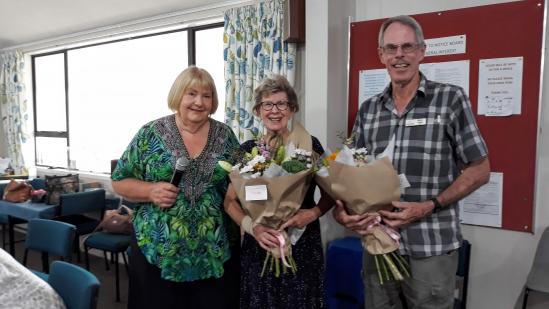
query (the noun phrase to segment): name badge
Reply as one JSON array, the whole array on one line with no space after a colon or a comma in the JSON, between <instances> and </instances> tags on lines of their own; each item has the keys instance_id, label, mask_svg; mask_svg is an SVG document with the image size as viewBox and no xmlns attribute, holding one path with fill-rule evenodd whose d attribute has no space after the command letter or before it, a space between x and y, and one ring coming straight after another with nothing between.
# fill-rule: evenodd
<instances>
[{"instance_id":1,"label":"name badge","mask_svg":"<svg viewBox=\"0 0 549 309\"><path fill-rule=\"evenodd\" d=\"M409 119L405 121L405 126L417 126L426 125L427 121L426 118L423 118L419 119Z\"/></svg>"},{"instance_id":2,"label":"name badge","mask_svg":"<svg viewBox=\"0 0 549 309\"><path fill-rule=\"evenodd\" d=\"M247 186L245 187L245 191L246 201L260 201L267 200L268 195L267 192L267 186L265 185L255 185L253 186Z\"/></svg>"}]
</instances>

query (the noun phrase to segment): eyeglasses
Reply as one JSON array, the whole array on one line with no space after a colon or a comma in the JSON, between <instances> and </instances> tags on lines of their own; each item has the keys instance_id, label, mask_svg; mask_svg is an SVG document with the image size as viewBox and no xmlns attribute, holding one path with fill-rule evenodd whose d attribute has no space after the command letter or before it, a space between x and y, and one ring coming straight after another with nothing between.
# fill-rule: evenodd
<instances>
[{"instance_id":1,"label":"eyeglasses","mask_svg":"<svg viewBox=\"0 0 549 309\"><path fill-rule=\"evenodd\" d=\"M270 111L271 110L276 106L279 111L283 111L289 108L289 102L287 101L281 101L274 103L276 102L266 101L262 101L261 104L262 109L266 111Z\"/></svg>"},{"instance_id":2,"label":"eyeglasses","mask_svg":"<svg viewBox=\"0 0 549 309\"><path fill-rule=\"evenodd\" d=\"M415 51L421 46L424 44L406 42L408 43L396 44L387 44L383 46L379 47L384 53L393 55L397 53L399 47L400 47L403 53L411 53Z\"/></svg>"}]
</instances>

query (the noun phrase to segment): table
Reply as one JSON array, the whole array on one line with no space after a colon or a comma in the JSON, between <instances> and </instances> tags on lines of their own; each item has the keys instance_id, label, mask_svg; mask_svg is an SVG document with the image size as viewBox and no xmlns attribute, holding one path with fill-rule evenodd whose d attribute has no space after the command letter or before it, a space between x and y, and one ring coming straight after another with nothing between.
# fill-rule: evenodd
<instances>
[{"instance_id":1,"label":"table","mask_svg":"<svg viewBox=\"0 0 549 309\"><path fill-rule=\"evenodd\" d=\"M58 205L50 205L43 203L34 203L30 201L19 203L14 203L2 200L0 200L0 214L4 214L10 217L8 225L9 245L9 253L14 256L15 252L14 231L14 224L12 218L18 218L26 220L37 218L51 219L56 216Z\"/></svg>"},{"instance_id":2,"label":"table","mask_svg":"<svg viewBox=\"0 0 549 309\"><path fill-rule=\"evenodd\" d=\"M14 256L15 252L14 231L14 224L12 218L18 218L26 220L29 220L37 218L50 219L55 217L58 213L59 205L51 205L44 203L34 203L29 200L29 201L21 203L14 203L2 200L0 200L0 214L8 215L10 218L8 226L9 244L9 253ZM120 203L120 199L115 197L105 199L105 208L115 208L114 205L118 205Z\"/></svg>"}]
</instances>

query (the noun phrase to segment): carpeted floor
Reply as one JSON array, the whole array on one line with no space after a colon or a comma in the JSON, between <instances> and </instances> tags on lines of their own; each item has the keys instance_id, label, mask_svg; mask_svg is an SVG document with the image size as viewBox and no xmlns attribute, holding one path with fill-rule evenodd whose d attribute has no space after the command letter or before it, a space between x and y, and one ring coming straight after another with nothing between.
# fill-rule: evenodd
<instances>
[{"instance_id":1,"label":"carpeted floor","mask_svg":"<svg viewBox=\"0 0 549 309\"><path fill-rule=\"evenodd\" d=\"M114 265L110 264L109 272L106 270L102 252L97 250L95 255L90 253L90 271L97 277L100 282L100 286L98 304L97 309L119 309L126 308L127 304L128 286L128 275L123 264L120 264L119 270L120 272L120 302L115 302L115 272ZM27 267L41 271L42 266L39 252L29 251ZM24 254L24 241L16 243L16 259L22 263ZM83 249L81 255L81 262L76 262L76 254L73 255L73 263L85 268L85 259ZM24 234L16 233L16 240L20 240L24 239ZM58 257L50 257L50 263ZM8 250L7 245L5 250Z\"/></svg>"}]
</instances>

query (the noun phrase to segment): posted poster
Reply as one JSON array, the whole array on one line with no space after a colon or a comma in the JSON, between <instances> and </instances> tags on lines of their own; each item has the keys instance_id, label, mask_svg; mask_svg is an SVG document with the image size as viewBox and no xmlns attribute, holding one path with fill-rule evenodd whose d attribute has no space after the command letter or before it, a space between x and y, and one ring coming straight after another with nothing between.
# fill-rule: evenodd
<instances>
[{"instance_id":1,"label":"posted poster","mask_svg":"<svg viewBox=\"0 0 549 309\"><path fill-rule=\"evenodd\" d=\"M523 64L523 57L511 57L509 58L481 59L479 63L478 109L478 115L495 116L508 116L521 113L522 86Z\"/></svg>"},{"instance_id":2,"label":"posted poster","mask_svg":"<svg viewBox=\"0 0 549 309\"><path fill-rule=\"evenodd\" d=\"M460 213L461 223L486 226L498 227L502 227L502 206L503 184L503 173L492 172L488 183L482 186L465 198L460 201Z\"/></svg>"}]
</instances>

